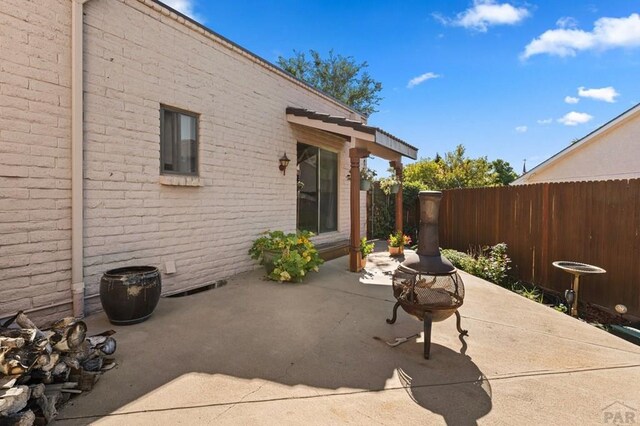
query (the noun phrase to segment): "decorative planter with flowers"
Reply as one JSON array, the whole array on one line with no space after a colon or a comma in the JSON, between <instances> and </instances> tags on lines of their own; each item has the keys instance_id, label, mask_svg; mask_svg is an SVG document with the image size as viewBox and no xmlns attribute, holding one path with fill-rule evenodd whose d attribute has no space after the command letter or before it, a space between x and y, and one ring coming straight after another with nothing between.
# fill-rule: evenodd
<instances>
[{"instance_id":1,"label":"decorative planter with flowers","mask_svg":"<svg viewBox=\"0 0 640 426\"><path fill-rule=\"evenodd\" d=\"M388 170L393 173L390 176L380 179L380 188L385 195L397 194L400 188L400 181L395 173L392 168Z\"/></svg>"},{"instance_id":2,"label":"decorative planter with flowers","mask_svg":"<svg viewBox=\"0 0 640 426\"><path fill-rule=\"evenodd\" d=\"M287 281L301 282L309 271L318 271L318 266L324 263L314 245L310 240L313 234L307 231L286 234L281 231L267 231L254 241L249 251L250 256L254 259L258 260L260 264L264 265L269 279L280 282Z\"/></svg>"},{"instance_id":3,"label":"decorative planter with flowers","mask_svg":"<svg viewBox=\"0 0 640 426\"><path fill-rule=\"evenodd\" d=\"M388 241L388 249L391 256L399 256L403 254L405 245L411 244L411 238L407 235L400 233L402 232L397 232L394 234L390 234Z\"/></svg>"},{"instance_id":4,"label":"decorative planter with flowers","mask_svg":"<svg viewBox=\"0 0 640 426\"><path fill-rule=\"evenodd\" d=\"M372 182L376 175L375 171L366 167L360 168L360 190L367 191L371 189Z\"/></svg>"}]
</instances>

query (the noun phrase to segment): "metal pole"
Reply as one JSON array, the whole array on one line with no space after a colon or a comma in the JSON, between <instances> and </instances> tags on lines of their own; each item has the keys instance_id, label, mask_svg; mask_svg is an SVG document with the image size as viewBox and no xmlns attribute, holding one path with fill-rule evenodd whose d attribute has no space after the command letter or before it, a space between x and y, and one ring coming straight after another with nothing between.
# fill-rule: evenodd
<instances>
[{"instance_id":1,"label":"metal pole","mask_svg":"<svg viewBox=\"0 0 640 426\"><path fill-rule=\"evenodd\" d=\"M574 300L572 304L571 310L571 314L574 318L578 316L578 301L579 283L580 275L574 275L574 278L572 284L572 289L574 292Z\"/></svg>"}]
</instances>

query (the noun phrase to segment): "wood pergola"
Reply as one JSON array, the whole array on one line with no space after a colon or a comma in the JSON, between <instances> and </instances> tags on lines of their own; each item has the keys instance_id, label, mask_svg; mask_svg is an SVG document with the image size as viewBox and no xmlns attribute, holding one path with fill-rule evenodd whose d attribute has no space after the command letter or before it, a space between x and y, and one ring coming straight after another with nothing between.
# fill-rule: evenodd
<instances>
[{"instance_id":1,"label":"wood pergola","mask_svg":"<svg viewBox=\"0 0 640 426\"><path fill-rule=\"evenodd\" d=\"M362 159L372 155L389 161L401 183L402 181L402 157L417 159L417 148L379 128L367 125L361 121L317 112L302 108L287 107L286 116L288 122L345 137L345 142L349 143L350 173L350 222L349 267L351 271L356 272L360 270L360 208L360 164ZM402 232L402 183L396 196L395 227L397 231Z\"/></svg>"}]
</instances>

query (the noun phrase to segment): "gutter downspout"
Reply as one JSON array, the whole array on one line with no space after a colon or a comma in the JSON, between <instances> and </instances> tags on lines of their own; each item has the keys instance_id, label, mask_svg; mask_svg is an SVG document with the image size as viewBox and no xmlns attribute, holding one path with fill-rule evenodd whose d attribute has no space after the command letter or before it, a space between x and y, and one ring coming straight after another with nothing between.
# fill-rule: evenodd
<instances>
[{"instance_id":1,"label":"gutter downspout","mask_svg":"<svg viewBox=\"0 0 640 426\"><path fill-rule=\"evenodd\" d=\"M72 218L71 229L71 263L72 277L71 282L73 313L74 317L84 317L84 301L85 285L83 279L83 209L84 205L83 200L83 5L89 0L72 0L71 41L71 174L71 214Z\"/></svg>"}]
</instances>

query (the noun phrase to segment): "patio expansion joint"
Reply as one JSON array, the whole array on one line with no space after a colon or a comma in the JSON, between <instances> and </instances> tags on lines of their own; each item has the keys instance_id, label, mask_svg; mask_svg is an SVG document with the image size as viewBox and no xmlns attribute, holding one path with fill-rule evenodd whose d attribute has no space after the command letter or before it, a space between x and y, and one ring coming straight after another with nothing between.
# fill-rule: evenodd
<instances>
[{"instance_id":1,"label":"patio expansion joint","mask_svg":"<svg viewBox=\"0 0 640 426\"><path fill-rule=\"evenodd\" d=\"M71 417L58 417L55 422L62 422L66 420L73 420L92 419L106 417L117 417L140 414L164 412L179 410L191 410L216 407L231 406L217 417L229 411L229 409L239 405L243 405L301 400L309 400L323 398L342 397L373 393L404 391L411 389L477 384L479 379L475 379L436 383L420 384L413 383L409 386L397 386L374 389L369 389L308 395L273 398L248 400L241 399L236 401L202 404L186 406L178 406L154 409L130 411ZM571 374L575 374L622 369L640 368L640 364L614 366L560 370L555 371L533 372L514 373L507 375L500 375L483 378L482 381L499 381L515 379L522 379ZM249 392L243 398L255 393L261 388Z\"/></svg>"},{"instance_id":2,"label":"patio expansion joint","mask_svg":"<svg viewBox=\"0 0 640 426\"><path fill-rule=\"evenodd\" d=\"M555 370L546 370L523 372L517 372L500 374L489 377L487 377L487 380L492 380L496 381L514 379L560 375L569 374L576 374L603 371L609 371L621 369L631 369L640 368L640 364L622 364L618 365L585 367L570 367L565 369Z\"/></svg>"},{"instance_id":3,"label":"patio expansion joint","mask_svg":"<svg viewBox=\"0 0 640 426\"><path fill-rule=\"evenodd\" d=\"M576 339L547 332L534 330L513 325L494 321L489 321L484 319L468 316L463 316L463 318L470 320L506 327L515 329L520 330L524 332L528 332L542 335L559 339L596 347L627 353L640 356L640 351L635 351L618 348L600 344Z\"/></svg>"}]
</instances>

